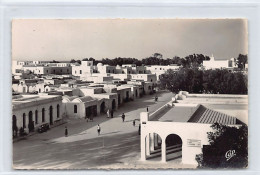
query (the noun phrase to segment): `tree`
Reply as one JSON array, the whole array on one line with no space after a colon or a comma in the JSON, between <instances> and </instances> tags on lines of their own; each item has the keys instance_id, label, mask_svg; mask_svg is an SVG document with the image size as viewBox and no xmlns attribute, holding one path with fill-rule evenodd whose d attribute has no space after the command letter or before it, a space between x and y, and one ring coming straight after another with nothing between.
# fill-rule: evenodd
<instances>
[{"instance_id":1,"label":"tree","mask_svg":"<svg viewBox=\"0 0 260 175\"><path fill-rule=\"evenodd\" d=\"M79 60L75 61L79 64L81 64L81 60Z\"/></svg>"},{"instance_id":2,"label":"tree","mask_svg":"<svg viewBox=\"0 0 260 175\"><path fill-rule=\"evenodd\" d=\"M226 126L216 123L211 126L213 128L213 132L208 132L209 145L203 145L203 154L196 155L196 159L200 168L244 168L248 166L248 128L244 123L240 128Z\"/></svg>"},{"instance_id":3,"label":"tree","mask_svg":"<svg viewBox=\"0 0 260 175\"><path fill-rule=\"evenodd\" d=\"M178 71L168 70L165 74L161 75L160 82L160 88L169 90L176 93L181 90L187 91L191 93L200 93L205 92L203 93L226 94L248 94L247 81L247 76L240 72L230 72L226 69L206 70L201 70L196 67L190 68L184 67Z\"/></svg>"},{"instance_id":4,"label":"tree","mask_svg":"<svg viewBox=\"0 0 260 175\"><path fill-rule=\"evenodd\" d=\"M49 63L61 63L58 61L54 60Z\"/></svg>"},{"instance_id":5,"label":"tree","mask_svg":"<svg viewBox=\"0 0 260 175\"><path fill-rule=\"evenodd\" d=\"M245 70L243 69L245 69L245 65L248 61L247 55L239 54L238 59L237 57L237 62L238 68Z\"/></svg>"},{"instance_id":6,"label":"tree","mask_svg":"<svg viewBox=\"0 0 260 175\"><path fill-rule=\"evenodd\" d=\"M70 63L75 63L76 61L77 60L71 59Z\"/></svg>"}]
</instances>

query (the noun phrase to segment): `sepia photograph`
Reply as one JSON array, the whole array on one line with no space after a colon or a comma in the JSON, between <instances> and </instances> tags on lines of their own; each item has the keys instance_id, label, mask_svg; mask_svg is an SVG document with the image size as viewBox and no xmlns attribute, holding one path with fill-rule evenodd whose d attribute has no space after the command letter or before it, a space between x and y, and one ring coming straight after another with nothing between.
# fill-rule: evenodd
<instances>
[{"instance_id":1,"label":"sepia photograph","mask_svg":"<svg viewBox=\"0 0 260 175\"><path fill-rule=\"evenodd\" d=\"M13 170L79 170L100 169L104 170L135 169L188 169L192 170L203 169L211 170L220 169L245 169L249 166L248 157L248 19L236 18L217 19L12 19L12 122Z\"/></svg>"}]
</instances>

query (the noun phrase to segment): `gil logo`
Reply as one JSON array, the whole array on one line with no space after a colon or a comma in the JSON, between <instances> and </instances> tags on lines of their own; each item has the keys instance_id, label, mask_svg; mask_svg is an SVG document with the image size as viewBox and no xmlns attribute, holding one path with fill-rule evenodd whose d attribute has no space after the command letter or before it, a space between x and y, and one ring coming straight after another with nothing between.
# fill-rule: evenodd
<instances>
[{"instance_id":1,"label":"gil logo","mask_svg":"<svg viewBox=\"0 0 260 175\"><path fill-rule=\"evenodd\" d=\"M236 154L235 150L230 150L226 152L225 155L226 161L227 161L236 155Z\"/></svg>"}]
</instances>

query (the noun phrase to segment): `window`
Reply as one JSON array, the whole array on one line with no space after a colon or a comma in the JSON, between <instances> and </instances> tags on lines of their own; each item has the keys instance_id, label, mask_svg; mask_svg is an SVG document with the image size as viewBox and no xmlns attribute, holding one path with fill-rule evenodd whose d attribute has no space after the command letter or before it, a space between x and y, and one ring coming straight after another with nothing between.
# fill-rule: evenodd
<instances>
[{"instance_id":1,"label":"window","mask_svg":"<svg viewBox=\"0 0 260 175\"><path fill-rule=\"evenodd\" d=\"M57 108L57 118L61 117L60 116L60 107L58 103Z\"/></svg>"},{"instance_id":2,"label":"window","mask_svg":"<svg viewBox=\"0 0 260 175\"><path fill-rule=\"evenodd\" d=\"M59 71L62 72L62 69Z\"/></svg>"},{"instance_id":3,"label":"window","mask_svg":"<svg viewBox=\"0 0 260 175\"><path fill-rule=\"evenodd\" d=\"M67 72L69 72L69 69L67 69Z\"/></svg>"},{"instance_id":4,"label":"window","mask_svg":"<svg viewBox=\"0 0 260 175\"><path fill-rule=\"evenodd\" d=\"M162 70L162 68L159 69Z\"/></svg>"},{"instance_id":5,"label":"window","mask_svg":"<svg viewBox=\"0 0 260 175\"><path fill-rule=\"evenodd\" d=\"M48 73L48 70L45 71Z\"/></svg>"},{"instance_id":6,"label":"window","mask_svg":"<svg viewBox=\"0 0 260 175\"><path fill-rule=\"evenodd\" d=\"M75 73L76 74L77 74L76 70Z\"/></svg>"},{"instance_id":7,"label":"window","mask_svg":"<svg viewBox=\"0 0 260 175\"><path fill-rule=\"evenodd\" d=\"M77 113L77 105L74 105L74 113Z\"/></svg>"},{"instance_id":8,"label":"window","mask_svg":"<svg viewBox=\"0 0 260 175\"><path fill-rule=\"evenodd\" d=\"M23 113L23 128L26 128L26 115L27 114Z\"/></svg>"},{"instance_id":9,"label":"window","mask_svg":"<svg viewBox=\"0 0 260 175\"><path fill-rule=\"evenodd\" d=\"M36 109L35 114L35 124L38 124L38 111Z\"/></svg>"},{"instance_id":10,"label":"window","mask_svg":"<svg viewBox=\"0 0 260 175\"><path fill-rule=\"evenodd\" d=\"M151 78L151 83L153 81Z\"/></svg>"},{"instance_id":11,"label":"window","mask_svg":"<svg viewBox=\"0 0 260 175\"><path fill-rule=\"evenodd\" d=\"M80 70L80 74L82 74L82 70Z\"/></svg>"},{"instance_id":12,"label":"window","mask_svg":"<svg viewBox=\"0 0 260 175\"><path fill-rule=\"evenodd\" d=\"M45 122L45 110L46 109L42 108L42 122Z\"/></svg>"}]
</instances>

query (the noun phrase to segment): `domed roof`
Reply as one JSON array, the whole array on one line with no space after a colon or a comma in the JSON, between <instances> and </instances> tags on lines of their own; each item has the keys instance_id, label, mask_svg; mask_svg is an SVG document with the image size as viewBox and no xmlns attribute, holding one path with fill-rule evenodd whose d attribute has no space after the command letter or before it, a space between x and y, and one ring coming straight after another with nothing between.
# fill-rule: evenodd
<instances>
[{"instance_id":1,"label":"domed roof","mask_svg":"<svg viewBox=\"0 0 260 175\"><path fill-rule=\"evenodd\" d=\"M98 63L97 66L103 66L103 64L102 63Z\"/></svg>"},{"instance_id":2,"label":"domed roof","mask_svg":"<svg viewBox=\"0 0 260 175\"><path fill-rule=\"evenodd\" d=\"M95 100L91 97L89 96L86 96L82 97L76 98L72 101L75 102L85 102Z\"/></svg>"},{"instance_id":3,"label":"domed roof","mask_svg":"<svg viewBox=\"0 0 260 175\"><path fill-rule=\"evenodd\" d=\"M64 95L63 97L62 95L63 101L64 102L68 102L72 101L78 97L76 96L70 96Z\"/></svg>"}]
</instances>

